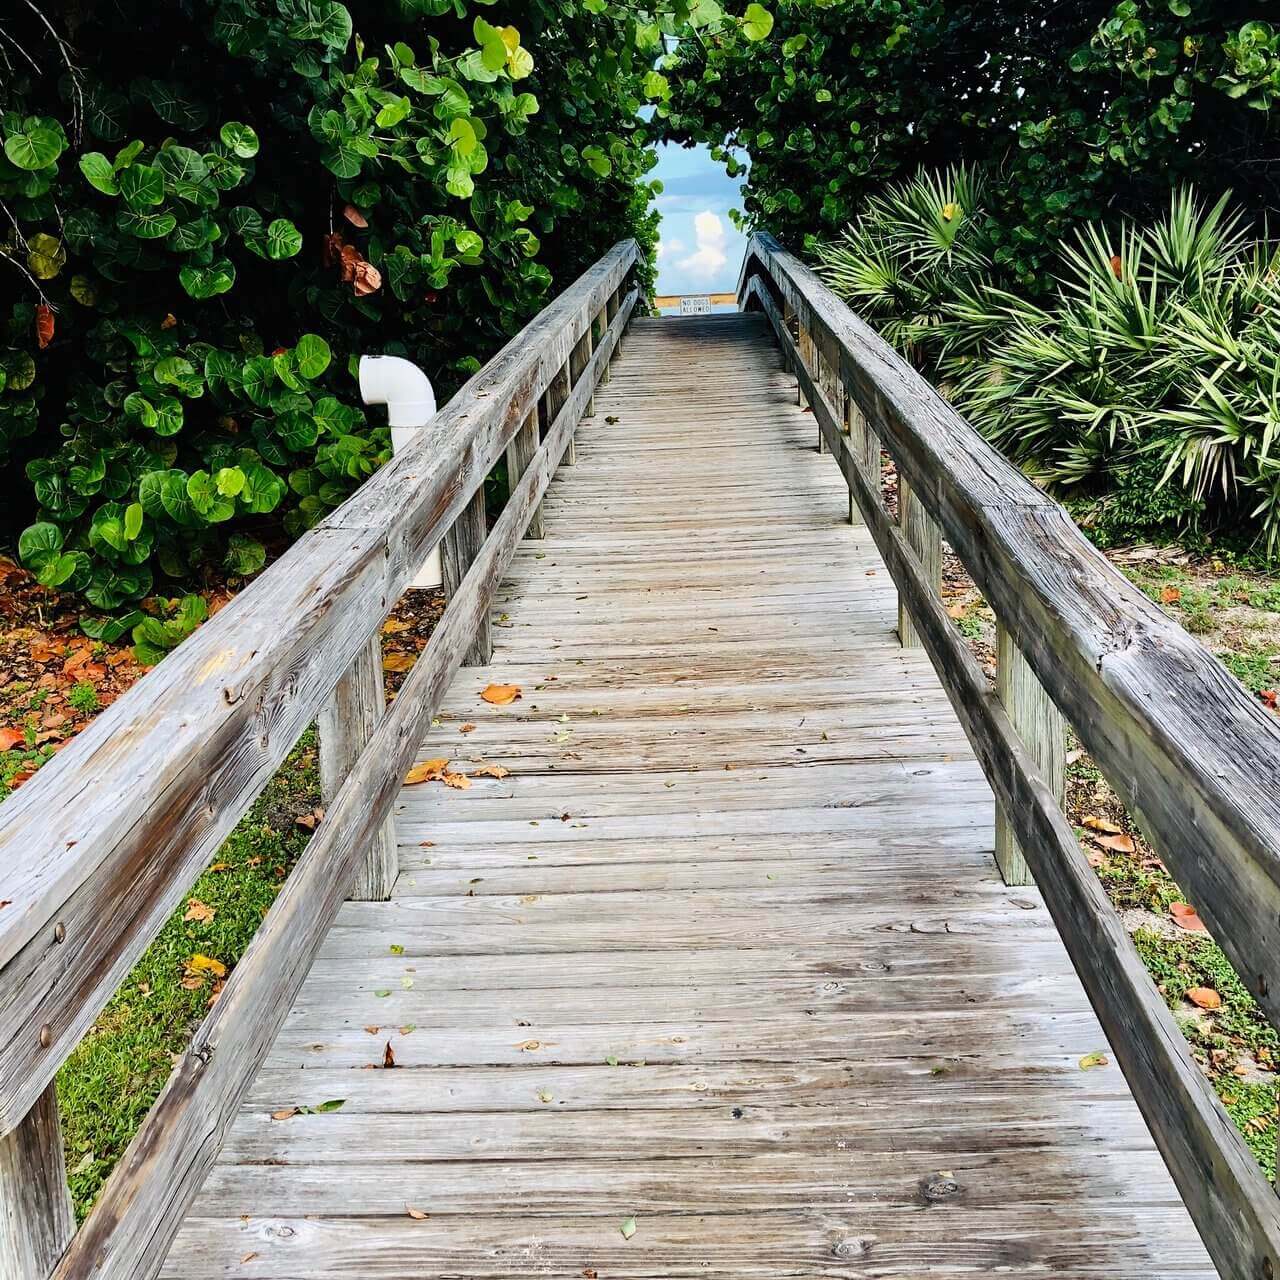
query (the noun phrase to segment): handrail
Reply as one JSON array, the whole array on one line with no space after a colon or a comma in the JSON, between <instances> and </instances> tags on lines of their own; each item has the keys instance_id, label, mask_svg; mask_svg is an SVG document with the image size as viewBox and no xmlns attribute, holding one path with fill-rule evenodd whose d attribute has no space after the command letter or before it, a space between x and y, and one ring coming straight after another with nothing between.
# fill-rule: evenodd
<instances>
[{"instance_id":1,"label":"handrail","mask_svg":"<svg viewBox=\"0 0 1280 1280\"><path fill-rule=\"evenodd\" d=\"M334 690L361 673L364 707L377 703L357 742L341 744L349 771L300 862L82 1229L52 1274L152 1276L299 984L317 947L388 815L401 779L447 685L468 651L487 658L489 601L611 358L638 295L623 289L639 253L631 240L619 243L513 338L397 456L103 715L0 809L0 1089L0 1219L10 1211L11 1173L41 1145L48 1166L62 1142L44 1133L53 1076L191 883ZM381 710L381 660L368 658L384 619L430 549L443 539L449 604L427 651L386 715ZM506 452L513 488L503 515L485 536L483 481ZM28 1257L0 1227L0 1273L43 1278L51 1269Z\"/></svg>"},{"instance_id":2,"label":"handrail","mask_svg":"<svg viewBox=\"0 0 1280 1280\"><path fill-rule=\"evenodd\" d=\"M1117 572L1083 537L1063 509L1001 456L917 373L772 236L758 232L749 243L739 287L740 306L763 309L898 588L912 627L929 653L1041 892L1183 1198L1222 1276L1270 1280L1280 1265L1280 1203L1190 1052L1062 814L1044 740L1018 706L1029 683L1045 714L1060 709L1159 852L1272 1022L1280 1021L1276 945L1280 924L1280 723L1246 693L1216 659ZM1000 620L1002 660L1014 669L995 692L940 604L936 566L940 529ZM882 446L897 464L901 512L896 522L884 507L877 460Z\"/></svg>"}]
</instances>

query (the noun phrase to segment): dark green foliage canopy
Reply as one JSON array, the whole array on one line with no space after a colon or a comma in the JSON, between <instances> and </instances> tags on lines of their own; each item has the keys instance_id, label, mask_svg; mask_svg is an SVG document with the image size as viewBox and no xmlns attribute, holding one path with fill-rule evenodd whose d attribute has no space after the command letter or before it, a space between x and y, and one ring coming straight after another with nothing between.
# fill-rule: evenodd
<instances>
[{"instance_id":1,"label":"dark green foliage canopy","mask_svg":"<svg viewBox=\"0 0 1280 1280\"><path fill-rule=\"evenodd\" d=\"M45 583L79 589L95 608L113 612L212 561L239 575L259 569L273 538L295 536L330 510L387 455L386 431L371 430L357 401L353 360L364 351L402 353L424 365L446 394L613 242L628 235L654 240L641 84L670 13L646 26L603 0L533 0L501 10L445 0L181 0L171 3L42 1L0 15L0 280L0 461L31 486L12 485L11 527L27 524L19 552Z\"/></svg>"},{"instance_id":2,"label":"dark green foliage canopy","mask_svg":"<svg viewBox=\"0 0 1280 1280\"><path fill-rule=\"evenodd\" d=\"M856 214L865 196L918 170L964 161L994 168L989 211L997 267L1033 291L1046 288L1056 246L1073 224L1119 212L1146 212L1164 205L1171 185L1192 178L1206 194L1231 188L1239 205L1258 211L1280 205L1280 30L1266 19L1271 6L1237 0L1175 0L958 2L954 0L792 0L777 7L773 40L755 47L732 32L720 40L683 43L665 120L670 136L744 148L751 163L745 206L747 219L801 248L809 237L830 237Z\"/></svg>"}]
</instances>

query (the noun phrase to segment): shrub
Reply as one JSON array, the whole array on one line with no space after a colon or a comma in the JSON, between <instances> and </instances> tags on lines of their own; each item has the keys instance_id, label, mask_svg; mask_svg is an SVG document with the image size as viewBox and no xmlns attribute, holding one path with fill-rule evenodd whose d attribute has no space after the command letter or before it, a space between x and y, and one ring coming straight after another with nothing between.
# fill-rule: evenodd
<instances>
[{"instance_id":1,"label":"shrub","mask_svg":"<svg viewBox=\"0 0 1280 1280\"><path fill-rule=\"evenodd\" d=\"M1249 208L1275 207L1280 196L1276 162L1280 131L1280 32L1264 6L1239 0L1111 0L1093 4L1046 4L1039 0L888 0L795 0L779 9L774 41L765 49L738 38L680 44L670 100L659 109L671 137L706 141L739 170L738 149L748 156L743 202L747 223L767 228L798 251L812 240L830 239L878 192L924 165L933 171L955 162L990 165L1001 177L991 188L987 231L992 259L1032 297L1052 288L1058 245L1076 226L1119 212L1149 213L1162 205L1171 186L1193 179L1211 190L1234 189Z\"/></svg>"},{"instance_id":2,"label":"shrub","mask_svg":"<svg viewBox=\"0 0 1280 1280\"><path fill-rule=\"evenodd\" d=\"M18 552L45 584L77 589L118 631L135 602L162 587L167 595L206 568L243 576L259 570L274 545L316 523L387 456L387 435L366 422L354 388L354 359L365 350L405 354L423 364L446 396L562 286L625 234L652 248L656 228L646 173L655 161L639 111L654 46L676 20L666 8L642 31L629 12L596 0L521 5L520 30L458 0L191 0L161 7L132 0L94 7L54 0L0 15L5 75L0 91L0 266L23 291L0 319L0 462L29 479L31 500L14 502L9 520L28 520Z\"/></svg>"},{"instance_id":3,"label":"shrub","mask_svg":"<svg viewBox=\"0 0 1280 1280\"><path fill-rule=\"evenodd\" d=\"M1280 424L1280 243L1249 238L1243 216L1229 211L1226 196L1208 208L1188 189L1174 193L1166 215L1146 225L1127 218L1114 231L1092 224L1060 245L1054 294L1034 302L1002 286L980 222L969 240L927 248L938 218L957 202L961 182L978 191L982 185L957 169L942 178L913 180L868 203L866 216L844 238L819 250L819 267L835 290L879 319L886 333L933 375L975 425L1037 478L1069 494L1101 497L1086 520L1106 542L1164 529L1231 524L1261 532L1270 555L1280 544L1280 465L1274 439ZM884 263L893 264L893 280L867 284ZM910 202L915 221L888 214Z\"/></svg>"}]
</instances>

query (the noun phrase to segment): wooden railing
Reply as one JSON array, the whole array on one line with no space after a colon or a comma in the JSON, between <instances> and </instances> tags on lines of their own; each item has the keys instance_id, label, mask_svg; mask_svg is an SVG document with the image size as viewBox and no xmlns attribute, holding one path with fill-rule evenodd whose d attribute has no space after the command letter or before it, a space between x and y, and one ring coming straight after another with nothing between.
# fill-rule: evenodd
<instances>
[{"instance_id":1,"label":"wooden railing","mask_svg":"<svg viewBox=\"0 0 1280 1280\"><path fill-rule=\"evenodd\" d=\"M1220 1273L1231 1280L1273 1280L1280 1269L1280 1203L1191 1053L1062 814L1065 722L1069 722L1191 900L1273 1025L1280 1011L1280 721L1245 692L1218 661L1126 580L1085 540L1063 509L982 440L933 388L771 236L759 233L750 240L739 288L740 305L765 311L821 434L848 482L854 506L875 540L899 591L901 642L926 648L998 800L996 859L1007 882L1038 885L1164 1159ZM998 619L998 676L994 690L940 603L941 540L945 535ZM896 464L899 492L897 520L887 512L881 485L881 449Z\"/></svg>"},{"instance_id":2,"label":"wooden railing","mask_svg":"<svg viewBox=\"0 0 1280 1280\"><path fill-rule=\"evenodd\" d=\"M387 822L399 786L459 664L489 660L489 602L522 535L541 536L539 502L561 458L571 462L573 432L616 350L638 295L628 284L638 247L622 241L543 311L452 399L400 454L79 736L0 809L0 1275L9 1280L153 1277L344 897L385 898L396 873L396 845ZM166 919L308 725L319 718L326 813L302 857L79 1232L74 1231L54 1089L54 1076ZM379 636L381 624L431 548L442 540L448 606L422 656L385 714ZM492 528L486 530L483 481L505 455L511 482L510 499Z\"/></svg>"}]
</instances>

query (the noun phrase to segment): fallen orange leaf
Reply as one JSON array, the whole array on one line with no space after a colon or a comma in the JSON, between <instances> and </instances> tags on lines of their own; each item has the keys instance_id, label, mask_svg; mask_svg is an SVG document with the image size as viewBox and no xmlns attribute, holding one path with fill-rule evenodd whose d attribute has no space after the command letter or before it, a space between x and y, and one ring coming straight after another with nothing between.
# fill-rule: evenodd
<instances>
[{"instance_id":1,"label":"fallen orange leaf","mask_svg":"<svg viewBox=\"0 0 1280 1280\"><path fill-rule=\"evenodd\" d=\"M1196 911L1190 904L1183 902L1176 902L1170 905L1170 914L1177 925L1188 932L1207 932L1206 927Z\"/></svg>"},{"instance_id":2,"label":"fallen orange leaf","mask_svg":"<svg viewBox=\"0 0 1280 1280\"><path fill-rule=\"evenodd\" d=\"M481 698L492 705L507 705L514 701L521 696L521 688L516 685L508 685L490 684L481 693Z\"/></svg>"},{"instance_id":3,"label":"fallen orange leaf","mask_svg":"<svg viewBox=\"0 0 1280 1280\"><path fill-rule=\"evenodd\" d=\"M429 1218L429 1214L419 1209L406 1205L406 1212L409 1217L415 1220L425 1220Z\"/></svg>"},{"instance_id":4,"label":"fallen orange leaf","mask_svg":"<svg viewBox=\"0 0 1280 1280\"><path fill-rule=\"evenodd\" d=\"M12 728L0 729L0 751L7 751L24 742L24 733L20 730Z\"/></svg>"},{"instance_id":5,"label":"fallen orange leaf","mask_svg":"<svg viewBox=\"0 0 1280 1280\"><path fill-rule=\"evenodd\" d=\"M458 772L451 772L445 771L442 776L442 780L446 786L456 789L463 790L471 788L471 781L466 775Z\"/></svg>"},{"instance_id":6,"label":"fallen orange leaf","mask_svg":"<svg viewBox=\"0 0 1280 1280\"><path fill-rule=\"evenodd\" d=\"M405 672L412 668L416 660L415 656L407 653L398 652L385 655L383 659L383 669L392 672Z\"/></svg>"},{"instance_id":7,"label":"fallen orange leaf","mask_svg":"<svg viewBox=\"0 0 1280 1280\"><path fill-rule=\"evenodd\" d=\"M404 780L406 785L412 785L424 782L440 780L443 776L449 763L448 758L435 758L415 765L410 769Z\"/></svg>"},{"instance_id":8,"label":"fallen orange leaf","mask_svg":"<svg viewBox=\"0 0 1280 1280\"><path fill-rule=\"evenodd\" d=\"M500 765L484 762L472 772L471 777L492 777L496 779L502 779L509 775L509 770Z\"/></svg>"},{"instance_id":9,"label":"fallen orange leaf","mask_svg":"<svg viewBox=\"0 0 1280 1280\"><path fill-rule=\"evenodd\" d=\"M1162 589L1160 593L1160 600L1164 603L1174 603L1179 601L1181 597L1180 588L1169 586Z\"/></svg>"},{"instance_id":10,"label":"fallen orange leaf","mask_svg":"<svg viewBox=\"0 0 1280 1280\"><path fill-rule=\"evenodd\" d=\"M1137 850L1134 840L1129 835L1120 834L1116 835L1096 836L1092 837L1098 845L1117 852L1126 853L1133 853Z\"/></svg>"},{"instance_id":11,"label":"fallen orange leaf","mask_svg":"<svg viewBox=\"0 0 1280 1280\"><path fill-rule=\"evenodd\" d=\"M1087 815L1082 820L1082 825L1097 831L1111 833L1118 833L1122 832L1122 827L1107 819L1094 815Z\"/></svg>"},{"instance_id":12,"label":"fallen orange leaf","mask_svg":"<svg viewBox=\"0 0 1280 1280\"><path fill-rule=\"evenodd\" d=\"M1222 997L1215 989L1206 987L1192 987L1186 993L1187 999L1200 1008L1208 1010L1214 1010L1220 1008L1222 1004Z\"/></svg>"},{"instance_id":13,"label":"fallen orange leaf","mask_svg":"<svg viewBox=\"0 0 1280 1280\"><path fill-rule=\"evenodd\" d=\"M214 920L217 911L197 898L188 899L187 909L184 915L184 921L191 921L205 923Z\"/></svg>"}]
</instances>

